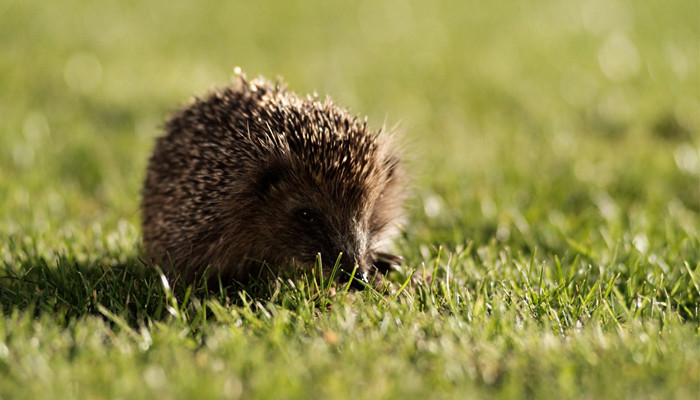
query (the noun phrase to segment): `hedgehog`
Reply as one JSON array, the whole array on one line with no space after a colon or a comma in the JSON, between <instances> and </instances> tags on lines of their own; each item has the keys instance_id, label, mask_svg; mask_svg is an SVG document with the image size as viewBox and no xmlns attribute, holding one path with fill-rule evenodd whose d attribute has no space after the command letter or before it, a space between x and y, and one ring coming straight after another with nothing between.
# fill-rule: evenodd
<instances>
[{"instance_id":1,"label":"hedgehog","mask_svg":"<svg viewBox=\"0 0 700 400\"><path fill-rule=\"evenodd\" d=\"M302 97L288 90L279 78L275 83L261 77L250 81L237 70L236 78L232 84L193 100L166 120L165 135L158 138L148 164L142 195L143 238L147 261L189 281L207 272L232 281L245 283L251 278L288 271L305 271L320 264L324 276L340 275L355 282L368 282L384 274L402 260L386 251L399 227L404 196L405 177L393 130L371 131L366 121L338 106L329 96L322 101L317 94Z\"/></svg>"}]
</instances>

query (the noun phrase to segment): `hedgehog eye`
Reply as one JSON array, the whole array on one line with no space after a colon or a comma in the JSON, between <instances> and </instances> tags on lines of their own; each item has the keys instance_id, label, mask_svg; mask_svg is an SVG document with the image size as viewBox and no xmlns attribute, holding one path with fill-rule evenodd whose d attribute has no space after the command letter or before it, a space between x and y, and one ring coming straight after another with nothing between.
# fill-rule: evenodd
<instances>
[{"instance_id":1,"label":"hedgehog eye","mask_svg":"<svg viewBox=\"0 0 700 400\"><path fill-rule=\"evenodd\" d=\"M304 223L311 224L316 222L317 220L315 213L314 214L311 210L304 208L297 210L295 214L298 220Z\"/></svg>"}]
</instances>

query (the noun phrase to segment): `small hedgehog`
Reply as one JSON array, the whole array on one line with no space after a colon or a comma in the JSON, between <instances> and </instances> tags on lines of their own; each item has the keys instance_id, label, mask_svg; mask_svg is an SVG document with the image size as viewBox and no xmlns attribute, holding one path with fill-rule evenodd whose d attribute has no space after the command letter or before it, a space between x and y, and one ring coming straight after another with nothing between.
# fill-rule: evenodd
<instances>
[{"instance_id":1,"label":"small hedgehog","mask_svg":"<svg viewBox=\"0 0 700 400\"><path fill-rule=\"evenodd\" d=\"M377 273L382 274L401 259L381 251L395 232L402 209L405 176L391 134L370 131L366 123L328 99L321 101L316 95L303 98L288 90L279 82L274 84L261 78L249 82L238 72L235 84L194 100L166 121L166 134L158 139L148 165L142 200L144 244L148 260L189 281L206 271L243 283L251 277L292 269L313 268L320 254L324 275L329 276L337 261L346 279L356 267L355 277L367 282Z\"/></svg>"}]
</instances>

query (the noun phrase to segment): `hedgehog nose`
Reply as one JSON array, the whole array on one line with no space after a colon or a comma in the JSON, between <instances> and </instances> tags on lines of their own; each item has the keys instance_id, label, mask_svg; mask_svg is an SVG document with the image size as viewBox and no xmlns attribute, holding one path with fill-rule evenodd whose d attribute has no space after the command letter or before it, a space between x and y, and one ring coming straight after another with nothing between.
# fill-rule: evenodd
<instances>
[{"instance_id":1,"label":"hedgehog nose","mask_svg":"<svg viewBox=\"0 0 700 400\"><path fill-rule=\"evenodd\" d=\"M352 272L346 274L346 284L351 278L352 280L350 283L350 287L356 290L360 290L364 289L366 285L370 284L368 273L364 271L358 269L353 276L351 276Z\"/></svg>"},{"instance_id":2,"label":"hedgehog nose","mask_svg":"<svg viewBox=\"0 0 700 400\"><path fill-rule=\"evenodd\" d=\"M357 257L352 256L342 253L340 261L341 279L344 283L352 280L351 285L354 289L363 289L365 285L369 283L369 275L367 272L367 266Z\"/></svg>"}]
</instances>

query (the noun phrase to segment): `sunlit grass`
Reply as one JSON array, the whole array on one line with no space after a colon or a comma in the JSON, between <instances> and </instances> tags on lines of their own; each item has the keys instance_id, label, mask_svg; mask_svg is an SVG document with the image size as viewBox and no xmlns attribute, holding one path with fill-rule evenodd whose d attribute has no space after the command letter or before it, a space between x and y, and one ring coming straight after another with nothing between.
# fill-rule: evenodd
<instances>
[{"instance_id":1,"label":"sunlit grass","mask_svg":"<svg viewBox=\"0 0 700 400\"><path fill-rule=\"evenodd\" d=\"M101 4L77 1L56 3L10 1L0 7L0 397L13 398L601 398L696 398L700 384L700 95L698 3L690 1L640 4L621 1L451 2L385 1L349 3L234 2L230 4L167 2ZM393 292L347 291L312 274L237 287L169 282L140 261L139 195L147 157L165 116L191 96L230 81L235 65L252 75L283 76L292 91L330 93L338 102L368 116L371 126L400 124L413 180L404 233L395 243L406 264L390 276Z\"/></svg>"}]
</instances>

